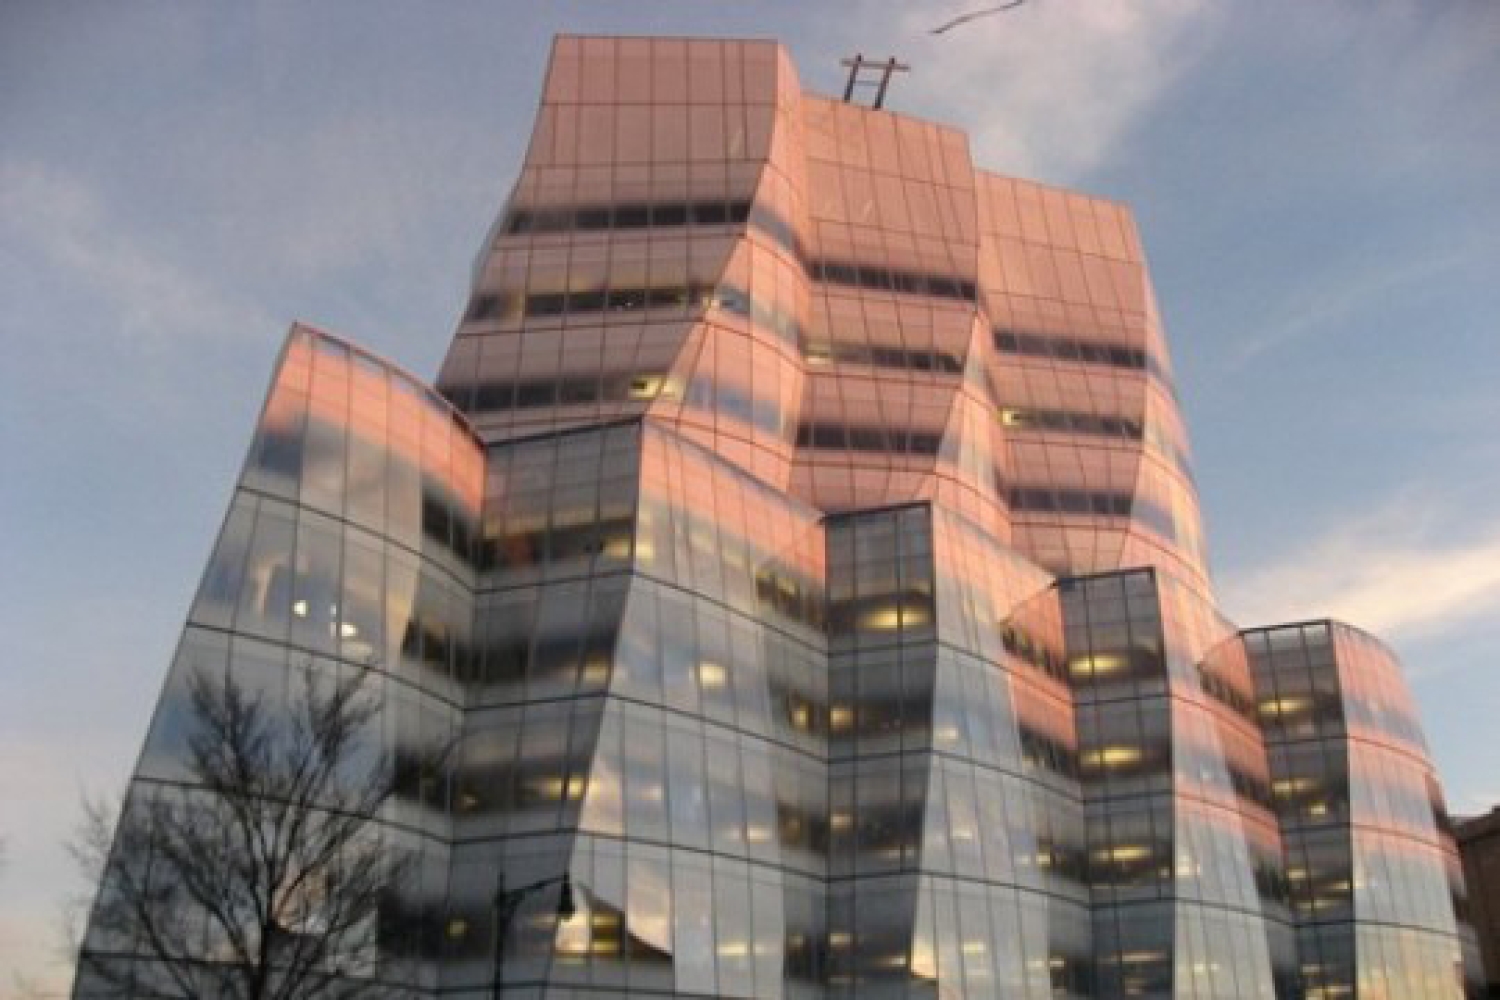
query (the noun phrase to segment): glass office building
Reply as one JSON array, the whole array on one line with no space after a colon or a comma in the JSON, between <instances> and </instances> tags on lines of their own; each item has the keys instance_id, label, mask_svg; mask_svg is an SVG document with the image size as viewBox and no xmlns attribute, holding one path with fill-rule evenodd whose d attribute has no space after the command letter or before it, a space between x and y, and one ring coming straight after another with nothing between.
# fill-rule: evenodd
<instances>
[{"instance_id":1,"label":"glass office building","mask_svg":"<svg viewBox=\"0 0 1500 1000\"><path fill-rule=\"evenodd\" d=\"M228 672L261 690L285 690L298 663L377 676L398 791L381 828L422 860L391 896L359 973L415 997L1305 998L1460 998L1479 983L1452 836L1407 690L1389 652L1365 632L1327 621L1242 631L1216 610L1172 369L1133 220L1124 206L979 169L961 130L803 91L784 49L764 41L559 38L521 175L476 261L471 299L432 387L336 337L300 326L292 331L130 790L135 802L183 784L184 689L194 671ZM94 961L148 966L129 941L94 931L83 945ZM498 918L498 876L511 885L556 878ZM84 972L77 996L114 995Z\"/></svg>"}]
</instances>

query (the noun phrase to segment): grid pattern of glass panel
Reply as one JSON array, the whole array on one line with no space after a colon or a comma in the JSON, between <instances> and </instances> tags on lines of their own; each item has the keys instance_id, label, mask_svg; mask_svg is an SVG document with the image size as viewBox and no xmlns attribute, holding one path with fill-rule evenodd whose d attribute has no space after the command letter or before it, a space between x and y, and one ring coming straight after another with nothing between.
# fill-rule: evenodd
<instances>
[{"instance_id":1,"label":"grid pattern of glass panel","mask_svg":"<svg viewBox=\"0 0 1500 1000\"><path fill-rule=\"evenodd\" d=\"M1240 633L1213 606L1186 440L1137 234L1123 206L977 170L961 131L804 93L783 50L769 42L564 37L556 42L526 163L475 267L473 292L438 379L441 394L337 339L298 327L290 338L131 786L131 802L184 792L187 677L224 671L281 700L298 668L377 677L384 739L398 789L381 834L418 850L419 865L386 903L360 973L414 997L1163 998L1461 997L1463 883L1412 703L1388 652L1359 631L1323 623ZM90 932L85 947L132 962L131 945Z\"/></svg>"},{"instance_id":2,"label":"grid pattern of glass panel","mask_svg":"<svg viewBox=\"0 0 1500 1000\"><path fill-rule=\"evenodd\" d=\"M1459 935L1450 874L1453 850L1451 838L1443 834L1442 802L1433 800L1431 766L1414 719L1414 706L1390 654L1368 635L1341 624L1321 622L1249 632L1245 637L1268 741L1275 799L1286 839L1287 871L1305 996L1464 997L1465 958Z\"/></svg>"},{"instance_id":3,"label":"grid pattern of glass panel","mask_svg":"<svg viewBox=\"0 0 1500 1000\"><path fill-rule=\"evenodd\" d=\"M435 968L406 931L409 915L443 906L451 841L441 780L428 763L454 738L462 712L455 679L469 655L483 460L481 446L447 404L423 385L384 362L310 328L295 328L285 346L244 471L192 608L129 791L126 808L139 809L154 798L192 795L187 742L195 726L188 694L191 677L230 677L273 709L294 699L304 676L367 674L366 689L382 700L381 735L390 752L398 792L381 826L391 845L417 853L408 883L393 888L386 914L368 942L367 964L385 981L414 989L435 985ZM84 948L128 964L140 951L90 934ZM81 975L77 995L105 988ZM140 988L156 980L143 970Z\"/></svg>"}]
</instances>

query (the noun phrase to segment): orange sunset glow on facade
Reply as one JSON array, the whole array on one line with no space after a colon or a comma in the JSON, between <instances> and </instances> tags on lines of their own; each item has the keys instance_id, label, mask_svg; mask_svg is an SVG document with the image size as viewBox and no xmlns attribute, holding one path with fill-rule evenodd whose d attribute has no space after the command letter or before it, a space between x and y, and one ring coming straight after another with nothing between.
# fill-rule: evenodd
<instances>
[{"instance_id":1,"label":"orange sunset glow on facade","mask_svg":"<svg viewBox=\"0 0 1500 1000\"><path fill-rule=\"evenodd\" d=\"M1221 610L1210 575L1186 428L1135 216L1122 204L984 170L962 129L805 91L785 49L771 41L563 36L555 41L524 166L475 263L467 306L430 385L341 337L299 324L291 331L131 783L127 807L196 791L184 769L187 678L230 675L283 698L301 669L374 678L396 791L378 826L418 858L340 974L405 997L1169 998L1465 998L1481 980L1453 836L1410 692L1392 653L1364 630L1338 622L1232 623ZM161 975L140 946L94 928L85 938L75 997L126 996L90 968L151 988ZM498 886L545 885L506 909Z\"/></svg>"}]
</instances>

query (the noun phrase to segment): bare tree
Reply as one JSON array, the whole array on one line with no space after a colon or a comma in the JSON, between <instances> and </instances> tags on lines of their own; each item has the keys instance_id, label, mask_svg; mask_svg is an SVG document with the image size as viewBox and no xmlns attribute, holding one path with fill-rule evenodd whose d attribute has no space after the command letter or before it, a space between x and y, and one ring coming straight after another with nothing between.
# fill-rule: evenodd
<instances>
[{"instance_id":1,"label":"bare tree","mask_svg":"<svg viewBox=\"0 0 1500 1000\"><path fill-rule=\"evenodd\" d=\"M382 837L378 816L394 792L392 770L375 737L379 703L361 676L335 681L308 668L297 691L281 706L250 692L230 675L217 680L198 673L188 683L189 729L181 785L137 780L114 825L109 810L91 806L74 848L75 858L100 886L79 957L79 996L275 1000L385 996L372 978L381 906L414 859Z\"/></svg>"}]
</instances>

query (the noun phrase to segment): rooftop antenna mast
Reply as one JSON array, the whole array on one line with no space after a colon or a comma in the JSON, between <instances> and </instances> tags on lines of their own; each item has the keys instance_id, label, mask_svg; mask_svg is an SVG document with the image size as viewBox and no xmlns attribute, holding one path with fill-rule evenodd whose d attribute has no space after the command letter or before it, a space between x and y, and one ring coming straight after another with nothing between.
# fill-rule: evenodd
<instances>
[{"instance_id":1,"label":"rooftop antenna mast","mask_svg":"<svg viewBox=\"0 0 1500 1000\"><path fill-rule=\"evenodd\" d=\"M846 58L841 61L841 65L850 69L843 97L844 103L852 103L856 87L876 87L876 92L871 106L876 109L882 108L892 76L898 72L910 72L910 66L897 61L895 57L891 57L885 61L868 60L859 52L852 59ZM878 73L878 79L873 78Z\"/></svg>"}]
</instances>

